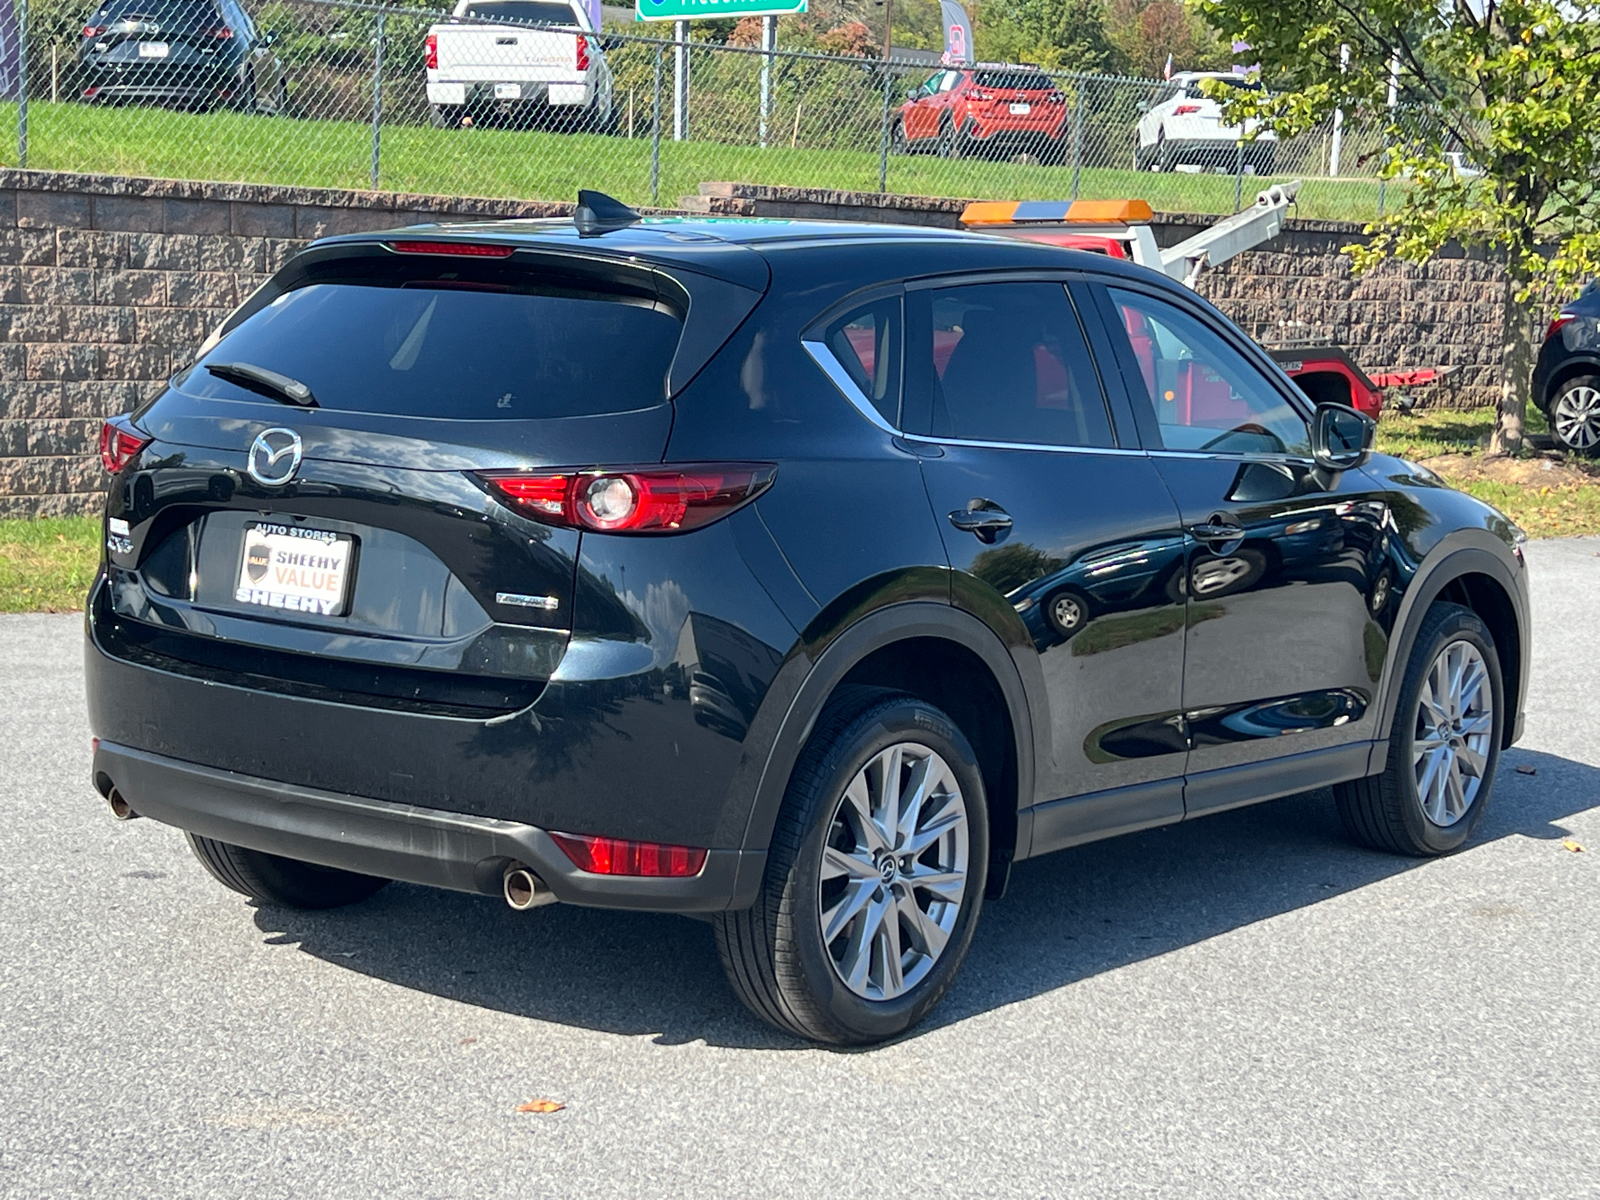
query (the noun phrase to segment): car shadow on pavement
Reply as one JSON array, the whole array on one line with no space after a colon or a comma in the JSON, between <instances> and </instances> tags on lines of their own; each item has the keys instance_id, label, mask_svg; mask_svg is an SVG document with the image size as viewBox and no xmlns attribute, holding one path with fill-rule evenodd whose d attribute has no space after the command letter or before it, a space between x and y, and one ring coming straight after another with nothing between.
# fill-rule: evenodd
<instances>
[{"instance_id":1,"label":"car shadow on pavement","mask_svg":"<svg viewBox=\"0 0 1600 1200\"><path fill-rule=\"evenodd\" d=\"M920 1034L1429 865L1360 848L1348 840L1325 790L1069 850L1017 865L1006 897L986 907L969 958L955 986L930 1020L907 1037ZM395 884L361 905L319 914L259 905L254 919L269 940L381 980L483 1009L628 1036L653 1035L661 1045L700 1041L728 1047L782 1049L806 1045L768 1028L745 1011L724 980L709 926L684 917L551 906L520 914L491 898ZM1507 836L1561 840L1564 820L1600 801L1600 769L1547 754L1514 750L1503 755L1493 803L1464 854Z\"/></svg>"}]
</instances>

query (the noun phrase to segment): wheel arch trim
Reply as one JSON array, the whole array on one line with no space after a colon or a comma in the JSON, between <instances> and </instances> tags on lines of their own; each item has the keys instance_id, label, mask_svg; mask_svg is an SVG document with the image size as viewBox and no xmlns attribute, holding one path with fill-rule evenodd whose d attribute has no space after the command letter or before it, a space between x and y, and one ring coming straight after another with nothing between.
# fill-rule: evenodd
<instances>
[{"instance_id":1,"label":"wheel arch trim","mask_svg":"<svg viewBox=\"0 0 1600 1200\"><path fill-rule=\"evenodd\" d=\"M1393 639L1377 689L1380 705L1373 755L1369 763L1369 774L1385 769L1391 730L1406 669L1427 611L1451 584L1472 575L1486 576L1500 586L1511 608L1518 644L1510 649L1515 655L1515 675L1506 668L1505 648L1498 646L1507 701L1502 748L1515 739L1520 708L1525 697L1530 627L1525 585L1502 553L1469 544L1442 552L1419 572L1407 588L1396 623L1397 634Z\"/></svg>"},{"instance_id":2,"label":"wheel arch trim","mask_svg":"<svg viewBox=\"0 0 1600 1200\"><path fill-rule=\"evenodd\" d=\"M1013 742L1019 819L1016 854L1025 857L1028 846L1024 813L1032 804L1035 777L1032 705L1020 671L1001 639L977 617L938 601L912 600L877 609L834 636L812 663L796 690L767 749L749 807L749 816L741 846L766 851L792 771L827 701L850 670L874 652L902 641L931 639L949 642L976 655L990 671L1006 702ZM760 884L760 876L740 873L733 908L752 903Z\"/></svg>"}]
</instances>

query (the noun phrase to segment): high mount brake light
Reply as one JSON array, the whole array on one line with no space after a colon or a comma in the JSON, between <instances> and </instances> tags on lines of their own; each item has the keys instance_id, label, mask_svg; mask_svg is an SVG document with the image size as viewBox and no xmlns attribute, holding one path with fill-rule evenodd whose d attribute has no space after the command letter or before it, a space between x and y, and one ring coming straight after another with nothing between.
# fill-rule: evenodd
<instances>
[{"instance_id":1,"label":"high mount brake light","mask_svg":"<svg viewBox=\"0 0 1600 1200\"><path fill-rule=\"evenodd\" d=\"M132 460L151 440L136 429L125 414L107 419L100 430L99 450L102 466L108 473L117 474L129 464Z\"/></svg>"},{"instance_id":2,"label":"high mount brake light","mask_svg":"<svg viewBox=\"0 0 1600 1200\"><path fill-rule=\"evenodd\" d=\"M482 474L478 477L512 508L540 522L575 529L624 534L668 534L699 529L728 515L759 496L772 484L777 468L770 464L728 463L699 463L673 466Z\"/></svg>"},{"instance_id":3,"label":"high mount brake light","mask_svg":"<svg viewBox=\"0 0 1600 1200\"><path fill-rule=\"evenodd\" d=\"M431 33L426 36L425 43L425 69L432 70L438 69L437 35Z\"/></svg>"},{"instance_id":4,"label":"high mount brake light","mask_svg":"<svg viewBox=\"0 0 1600 1200\"><path fill-rule=\"evenodd\" d=\"M386 242L390 249L400 253L492 258L504 258L514 253L516 248L512 246L464 242L430 241L416 241L408 240Z\"/></svg>"},{"instance_id":5,"label":"high mount brake light","mask_svg":"<svg viewBox=\"0 0 1600 1200\"><path fill-rule=\"evenodd\" d=\"M623 839L551 832L550 836L571 861L582 871L604 875L667 877L689 877L699 874L707 858L706 849L685 846L634 841Z\"/></svg>"},{"instance_id":6,"label":"high mount brake light","mask_svg":"<svg viewBox=\"0 0 1600 1200\"><path fill-rule=\"evenodd\" d=\"M1560 313L1550 322L1543 339L1548 340L1576 318L1572 313Z\"/></svg>"}]
</instances>

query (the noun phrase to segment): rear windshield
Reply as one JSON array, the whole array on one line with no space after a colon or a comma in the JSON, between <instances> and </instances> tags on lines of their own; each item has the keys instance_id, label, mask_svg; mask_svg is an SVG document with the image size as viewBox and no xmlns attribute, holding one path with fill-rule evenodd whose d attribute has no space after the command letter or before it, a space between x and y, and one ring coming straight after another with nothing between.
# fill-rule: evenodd
<instances>
[{"instance_id":1,"label":"rear windshield","mask_svg":"<svg viewBox=\"0 0 1600 1200\"><path fill-rule=\"evenodd\" d=\"M578 21L570 5L546 0L480 0L468 7L465 15L473 19L567 25L577 25Z\"/></svg>"},{"instance_id":2,"label":"rear windshield","mask_svg":"<svg viewBox=\"0 0 1600 1200\"><path fill-rule=\"evenodd\" d=\"M1054 87L1053 81L1047 76L1033 72L977 71L974 76L975 86L999 89L1032 90L1046 90Z\"/></svg>"},{"instance_id":3,"label":"rear windshield","mask_svg":"<svg viewBox=\"0 0 1600 1200\"><path fill-rule=\"evenodd\" d=\"M113 0L98 8L88 21L90 26L103 26L129 20L152 22L174 31L187 28L208 27L219 23L217 6L209 0Z\"/></svg>"},{"instance_id":4,"label":"rear windshield","mask_svg":"<svg viewBox=\"0 0 1600 1200\"><path fill-rule=\"evenodd\" d=\"M1236 77L1211 77L1203 81L1194 82L1185 89L1185 98L1198 99L1206 98L1202 87L1202 83L1217 84L1233 89L1253 91L1260 90L1260 82Z\"/></svg>"},{"instance_id":5,"label":"rear windshield","mask_svg":"<svg viewBox=\"0 0 1600 1200\"><path fill-rule=\"evenodd\" d=\"M666 374L682 331L679 319L652 299L561 287L485 290L491 285L413 280L381 287L365 282L317 282L288 292L245 320L195 366L174 381L184 394L205 398L260 400L257 392L211 373L205 365L247 363L307 384L321 408L416 417L459 419L530 419L613 413L652 406L664 400Z\"/></svg>"}]
</instances>

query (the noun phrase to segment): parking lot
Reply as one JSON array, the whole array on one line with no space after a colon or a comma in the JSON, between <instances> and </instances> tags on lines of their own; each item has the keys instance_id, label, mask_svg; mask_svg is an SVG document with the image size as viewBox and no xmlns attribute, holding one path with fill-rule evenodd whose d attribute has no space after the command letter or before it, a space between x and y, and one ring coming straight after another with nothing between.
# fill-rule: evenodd
<instances>
[{"instance_id":1,"label":"parking lot","mask_svg":"<svg viewBox=\"0 0 1600 1200\"><path fill-rule=\"evenodd\" d=\"M1532 543L1536 644L1525 741L1503 759L1494 803L1465 853L1428 864L1358 850L1345 840L1326 794L1311 794L1022 864L1005 899L987 908L963 976L929 1023L896 1044L855 1053L787 1041L749 1016L725 985L708 927L687 919L552 907L518 915L492 899L394 885L359 907L321 915L254 906L207 877L175 831L144 820L118 825L90 786L78 616L0 617L0 780L6 817L0 835L0 1194L168 1196L1063 1195L1600 1195L1600 663L1585 636L1600 589L1600 538ZM537 1097L566 1105L550 1115L514 1111Z\"/></svg>"}]
</instances>

